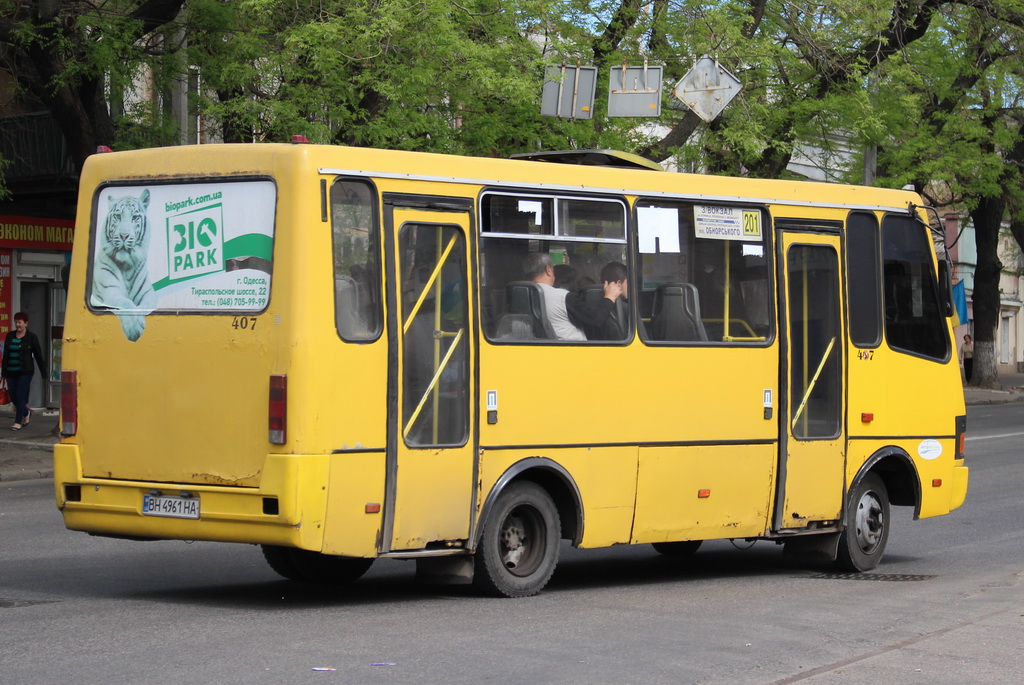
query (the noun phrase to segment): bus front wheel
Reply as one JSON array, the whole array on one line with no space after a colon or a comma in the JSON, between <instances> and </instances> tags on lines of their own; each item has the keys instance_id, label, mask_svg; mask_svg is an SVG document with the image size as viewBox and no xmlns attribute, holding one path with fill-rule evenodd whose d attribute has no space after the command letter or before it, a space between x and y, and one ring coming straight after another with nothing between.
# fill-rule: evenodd
<instances>
[{"instance_id":1,"label":"bus front wheel","mask_svg":"<svg viewBox=\"0 0 1024 685\"><path fill-rule=\"evenodd\" d=\"M837 562L841 569L853 572L861 572L870 570L876 567L880 561L885 549L889 532L890 504L885 484L877 474L869 473L862 479L851 494L850 503L846 515L845 528L840 538Z\"/></svg>"},{"instance_id":2,"label":"bus front wheel","mask_svg":"<svg viewBox=\"0 0 1024 685\"><path fill-rule=\"evenodd\" d=\"M560 521L556 507L550 495L535 482L521 481L511 485L497 496L486 519L474 560L474 584L484 593L513 598L531 596L540 592L551 578L558 560L560 533Z\"/></svg>"},{"instance_id":3,"label":"bus front wheel","mask_svg":"<svg viewBox=\"0 0 1024 685\"><path fill-rule=\"evenodd\" d=\"M270 545L261 545L263 554L269 566L280 575L291 580L323 584L341 584L355 581L365 573L373 563L373 559L332 556L310 551Z\"/></svg>"}]
</instances>

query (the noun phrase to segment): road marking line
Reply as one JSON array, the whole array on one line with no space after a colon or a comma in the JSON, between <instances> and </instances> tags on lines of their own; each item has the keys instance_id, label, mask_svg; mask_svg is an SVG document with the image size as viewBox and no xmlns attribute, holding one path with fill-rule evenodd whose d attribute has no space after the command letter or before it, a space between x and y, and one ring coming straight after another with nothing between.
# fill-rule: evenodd
<instances>
[{"instance_id":1,"label":"road marking line","mask_svg":"<svg viewBox=\"0 0 1024 685\"><path fill-rule=\"evenodd\" d=\"M993 439L1013 437L1024 436L1024 432L1017 432L1013 433L1008 433L992 435L982 436L967 436L965 441L972 442L970 441Z\"/></svg>"}]
</instances>

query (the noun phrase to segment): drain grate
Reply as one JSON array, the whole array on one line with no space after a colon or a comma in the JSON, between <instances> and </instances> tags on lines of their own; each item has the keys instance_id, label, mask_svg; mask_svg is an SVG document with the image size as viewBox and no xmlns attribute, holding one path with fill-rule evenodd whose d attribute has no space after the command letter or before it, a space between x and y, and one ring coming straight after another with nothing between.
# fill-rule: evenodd
<instances>
[{"instance_id":1,"label":"drain grate","mask_svg":"<svg viewBox=\"0 0 1024 685\"><path fill-rule=\"evenodd\" d=\"M0 609L7 608L15 608L52 603L57 600L20 600L0 597Z\"/></svg>"},{"instance_id":2,"label":"drain grate","mask_svg":"<svg viewBox=\"0 0 1024 685\"><path fill-rule=\"evenodd\" d=\"M813 579L827 579L850 580L895 582L902 581L921 581L928 580L938 577L934 575L908 574L886 574L864 573L820 573L808 576Z\"/></svg>"}]
</instances>

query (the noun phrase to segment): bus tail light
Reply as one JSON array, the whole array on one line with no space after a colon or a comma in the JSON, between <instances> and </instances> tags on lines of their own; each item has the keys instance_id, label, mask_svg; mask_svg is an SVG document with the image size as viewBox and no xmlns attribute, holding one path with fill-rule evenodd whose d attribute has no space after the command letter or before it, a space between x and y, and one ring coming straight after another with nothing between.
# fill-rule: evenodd
<instances>
[{"instance_id":1,"label":"bus tail light","mask_svg":"<svg viewBox=\"0 0 1024 685\"><path fill-rule=\"evenodd\" d=\"M284 444L286 439L287 391L287 375L270 375L269 404L269 441L273 444Z\"/></svg>"},{"instance_id":2,"label":"bus tail light","mask_svg":"<svg viewBox=\"0 0 1024 685\"><path fill-rule=\"evenodd\" d=\"M968 417L964 416L957 416L955 420L956 440L955 451L956 449L955 459L961 460L965 458L966 421Z\"/></svg>"},{"instance_id":3,"label":"bus tail light","mask_svg":"<svg viewBox=\"0 0 1024 685\"><path fill-rule=\"evenodd\" d=\"M66 437L74 436L77 431L77 372L72 370L61 370L61 402L60 406L61 420L61 434Z\"/></svg>"}]
</instances>

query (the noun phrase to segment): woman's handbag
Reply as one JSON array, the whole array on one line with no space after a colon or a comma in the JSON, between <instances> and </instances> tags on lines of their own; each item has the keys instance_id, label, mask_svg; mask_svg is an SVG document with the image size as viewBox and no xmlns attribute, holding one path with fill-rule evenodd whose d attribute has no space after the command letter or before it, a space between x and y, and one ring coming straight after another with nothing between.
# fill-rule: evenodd
<instances>
[{"instance_id":1,"label":"woman's handbag","mask_svg":"<svg viewBox=\"0 0 1024 685\"><path fill-rule=\"evenodd\" d=\"M11 397L7 387L7 383L5 378L0 378L0 405L5 405L11 403Z\"/></svg>"}]
</instances>

